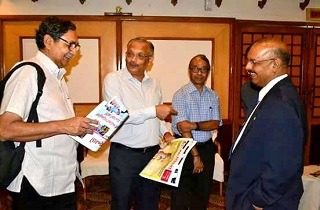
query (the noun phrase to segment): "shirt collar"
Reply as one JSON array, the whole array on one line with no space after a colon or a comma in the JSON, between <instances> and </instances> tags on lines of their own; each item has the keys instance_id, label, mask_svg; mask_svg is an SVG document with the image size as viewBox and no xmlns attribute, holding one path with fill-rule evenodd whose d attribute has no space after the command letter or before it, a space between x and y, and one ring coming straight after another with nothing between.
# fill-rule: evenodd
<instances>
[{"instance_id":1,"label":"shirt collar","mask_svg":"<svg viewBox=\"0 0 320 210\"><path fill-rule=\"evenodd\" d=\"M61 80L66 72L67 71L63 68L60 68L48 57L43 53L40 51L38 51L36 55L36 58L41 61L44 65L49 71L53 76L57 77L58 80Z\"/></svg>"},{"instance_id":2,"label":"shirt collar","mask_svg":"<svg viewBox=\"0 0 320 210\"><path fill-rule=\"evenodd\" d=\"M195 91L198 91L194 84L190 81L187 85L187 89L188 93L191 93ZM203 93L207 91L207 87L205 84L203 87Z\"/></svg>"},{"instance_id":3,"label":"shirt collar","mask_svg":"<svg viewBox=\"0 0 320 210\"><path fill-rule=\"evenodd\" d=\"M134 78L128 70L127 68L124 68L123 73L125 79L130 80L134 79L136 80L138 79ZM142 81L142 82L146 81L151 77L147 74L146 70L144 73L144 77Z\"/></svg>"},{"instance_id":4,"label":"shirt collar","mask_svg":"<svg viewBox=\"0 0 320 210\"><path fill-rule=\"evenodd\" d=\"M274 85L275 85L280 81L288 76L288 74L285 74L280 76L276 78L275 78L272 80L264 87L260 90L258 100L261 101L264 97Z\"/></svg>"}]
</instances>

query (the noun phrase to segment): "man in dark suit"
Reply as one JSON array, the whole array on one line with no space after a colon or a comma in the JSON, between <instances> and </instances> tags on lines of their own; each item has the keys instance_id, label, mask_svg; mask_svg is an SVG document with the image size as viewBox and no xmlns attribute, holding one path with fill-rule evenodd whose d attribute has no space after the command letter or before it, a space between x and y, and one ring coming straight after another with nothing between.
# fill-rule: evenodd
<instances>
[{"instance_id":1,"label":"man in dark suit","mask_svg":"<svg viewBox=\"0 0 320 210\"><path fill-rule=\"evenodd\" d=\"M254 108L236 139L231 149L231 157L230 171L226 195L226 200L227 210L246 210L251 209L262 210L296 210L303 192L302 182L301 178L303 170L303 156L304 144L307 134L306 115L299 95L287 74L287 70L290 59L290 57L286 44L281 41L271 38L266 38L255 42L252 46L247 56L248 60L246 69L251 78L253 84L261 88L258 97L259 102Z\"/></svg>"}]
</instances>

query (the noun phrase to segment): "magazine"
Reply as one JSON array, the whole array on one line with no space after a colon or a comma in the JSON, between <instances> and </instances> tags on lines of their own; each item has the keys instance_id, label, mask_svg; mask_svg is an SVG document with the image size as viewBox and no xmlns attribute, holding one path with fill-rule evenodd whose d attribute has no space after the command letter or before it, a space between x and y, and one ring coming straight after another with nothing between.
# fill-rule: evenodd
<instances>
[{"instance_id":1,"label":"magazine","mask_svg":"<svg viewBox=\"0 0 320 210\"><path fill-rule=\"evenodd\" d=\"M126 108L123 104L118 97L114 96L109 102L103 101L94 109L86 117L93 119L100 121L97 127L93 134L87 134L82 137L69 135L74 139L89 149L93 151L98 151L102 144L103 144L112 137L112 136L122 124L129 116L128 112Z\"/></svg>"},{"instance_id":2,"label":"magazine","mask_svg":"<svg viewBox=\"0 0 320 210\"><path fill-rule=\"evenodd\" d=\"M187 155L196 143L192 138L179 138L174 140L169 144L160 149L141 172L139 175L145 178L173 186L178 187L182 170L183 165Z\"/></svg>"}]
</instances>

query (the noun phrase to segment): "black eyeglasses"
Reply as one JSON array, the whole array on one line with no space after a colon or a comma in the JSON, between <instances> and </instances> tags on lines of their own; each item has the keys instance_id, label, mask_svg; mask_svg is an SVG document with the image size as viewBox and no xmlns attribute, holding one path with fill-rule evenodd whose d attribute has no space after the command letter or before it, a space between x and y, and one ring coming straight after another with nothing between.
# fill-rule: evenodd
<instances>
[{"instance_id":1,"label":"black eyeglasses","mask_svg":"<svg viewBox=\"0 0 320 210\"><path fill-rule=\"evenodd\" d=\"M271 59L259 60L254 60L252 59L248 60L248 63L251 63L253 65L258 65L264 62L274 60L277 58L269 58Z\"/></svg>"},{"instance_id":2,"label":"black eyeglasses","mask_svg":"<svg viewBox=\"0 0 320 210\"><path fill-rule=\"evenodd\" d=\"M81 46L80 47L79 43L74 42L70 42L60 37L57 38L59 39L66 43L67 44L70 51L74 50L78 51L79 50Z\"/></svg>"},{"instance_id":3,"label":"black eyeglasses","mask_svg":"<svg viewBox=\"0 0 320 210\"><path fill-rule=\"evenodd\" d=\"M134 56L138 56L136 57L140 60L144 60L146 58L152 56L150 55L146 55L142 53L134 54L135 53L128 51L130 52L126 52L126 57L129 58L133 58Z\"/></svg>"},{"instance_id":4,"label":"black eyeglasses","mask_svg":"<svg viewBox=\"0 0 320 210\"><path fill-rule=\"evenodd\" d=\"M200 71L202 73L208 73L210 69L207 67L197 68L199 67L189 67L189 70L193 73L198 73Z\"/></svg>"}]
</instances>

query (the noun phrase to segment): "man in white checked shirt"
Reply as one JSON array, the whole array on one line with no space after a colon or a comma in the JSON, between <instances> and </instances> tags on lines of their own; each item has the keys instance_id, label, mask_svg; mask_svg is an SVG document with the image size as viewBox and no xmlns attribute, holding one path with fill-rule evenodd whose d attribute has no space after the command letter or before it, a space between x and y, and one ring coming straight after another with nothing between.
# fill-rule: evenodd
<instances>
[{"instance_id":1,"label":"man in white checked shirt","mask_svg":"<svg viewBox=\"0 0 320 210\"><path fill-rule=\"evenodd\" d=\"M192 138L198 142L195 147L191 150L186 159L182 171L179 187L172 189L172 210L205 210L210 196L210 184L212 180L214 164L214 155L216 151L215 145L211 139L214 130L219 128L222 124L219 101L217 93L204 85L211 70L209 61L205 55L200 54L193 57L190 61L188 68L190 82L179 89L173 96L172 104L178 115L172 117L173 131L177 137L187 137Z\"/></svg>"}]
</instances>

